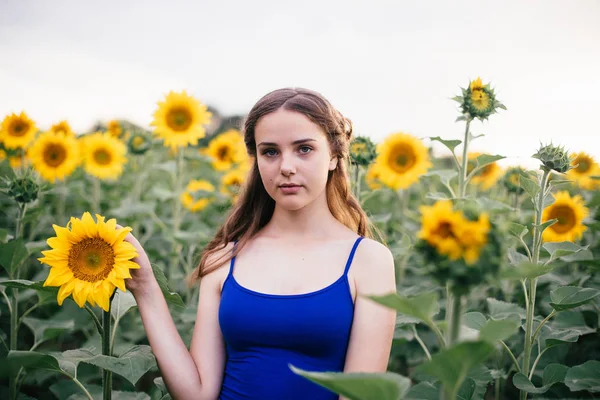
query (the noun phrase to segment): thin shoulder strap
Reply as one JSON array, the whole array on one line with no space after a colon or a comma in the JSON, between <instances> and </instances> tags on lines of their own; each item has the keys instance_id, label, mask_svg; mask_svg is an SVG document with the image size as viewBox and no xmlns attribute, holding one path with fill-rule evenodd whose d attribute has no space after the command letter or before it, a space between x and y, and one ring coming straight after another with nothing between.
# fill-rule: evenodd
<instances>
[{"instance_id":1,"label":"thin shoulder strap","mask_svg":"<svg viewBox=\"0 0 600 400\"><path fill-rule=\"evenodd\" d=\"M351 251L345 267L344 274L345 276L348 272L350 267L353 260L354 255L358 246L360 242L364 237L361 236L356 239L356 240Z\"/></svg>"},{"instance_id":2,"label":"thin shoulder strap","mask_svg":"<svg viewBox=\"0 0 600 400\"><path fill-rule=\"evenodd\" d=\"M230 262L230 267L228 275L232 275L235 263L235 256L233 256ZM234 242L234 245L232 249L232 253L234 252L237 246L238 241L236 239Z\"/></svg>"}]
</instances>

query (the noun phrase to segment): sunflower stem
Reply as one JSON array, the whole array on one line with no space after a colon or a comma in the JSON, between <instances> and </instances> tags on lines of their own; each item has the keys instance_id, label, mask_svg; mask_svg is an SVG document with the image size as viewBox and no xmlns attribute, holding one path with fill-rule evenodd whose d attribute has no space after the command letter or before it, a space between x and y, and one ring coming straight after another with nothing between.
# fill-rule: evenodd
<instances>
[{"instance_id":1,"label":"sunflower stem","mask_svg":"<svg viewBox=\"0 0 600 400\"><path fill-rule=\"evenodd\" d=\"M529 279L529 290L526 311L526 316L525 339L523 358L522 372L525 376L529 376L532 346L533 342L533 336L532 334L535 311L536 292L537 278ZM543 168L543 175L540 182L541 189L535 203L535 223L533 227L533 246L532 263L536 266L539 262L539 256L541 247L542 235L542 231L538 228L541 224L543 209L543 203L544 197L548 183L548 178L550 174L550 170ZM526 400L528 394L524 391L520 391L520 400Z\"/></svg>"},{"instance_id":2,"label":"sunflower stem","mask_svg":"<svg viewBox=\"0 0 600 400\"><path fill-rule=\"evenodd\" d=\"M101 214L100 193L101 195L101 184L99 179L94 177L92 177L92 184L93 188L92 195L92 202L91 206L94 214L95 213Z\"/></svg>"},{"instance_id":3,"label":"sunflower stem","mask_svg":"<svg viewBox=\"0 0 600 400\"><path fill-rule=\"evenodd\" d=\"M172 256L171 261L165 269L165 274L168 280L172 274L170 274L172 267L176 271L179 265L179 259L180 245L177 243L176 236L179 232L181 220L181 206L180 195L182 187L182 180L184 160L184 154L183 149L179 149L177 155L176 171L173 177L173 183L175 195L173 199L173 222L172 220L173 227Z\"/></svg>"},{"instance_id":4,"label":"sunflower stem","mask_svg":"<svg viewBox=\"0 0 600 400\"><path fill-rule=\"evenodd\" d=\"M360 205L361 180L360 166L359 164L355 164L355 183L354 187L355 191L355 196Z\"/></svg>"},{"instance_id":5,"label":"sunflower stem","mask_svg":"<svg viewBox=\"0 0 600 400\"><path fill-rule=\"evenodd\" d=\"M93 320L97 330L101 337L103 337L103 328L101 323L97 316L95 315L94 311L90 308L88 304L86 303L84 307L87 312L89 313Z\"/></svg>"},{"instance_id":6,"label":"sunflower stem","mask_svg":"<svg viewBox=\"0 0 600 400\"><path fill-rule=\"evenodd\" d=\"M463 152L459 174L459 197L464 199L466 188L467 179L468 151L469 140L470 136L469 133L471 118L467 117L466 121L466 125L463 144Z\"/></svg>"},{"instance_id":7,"label":"sunflower stem","mask_svg":"<svg viewBox=\"0 0 600 400\"><path fill-rule=\"evenodd\" d=\"M111 328L110 330L111 322L111 313L110 311L111 303L109 303L109 311L103 311L103 317L102 326L103 330L102 339L102 354L108 356L112 356L110 347L111 341ZM112 372L104 368L103 373L103 400L111 400L112 390Z\"/></svg>"},{"instance_id":8,"label":"sunflower stem","mask_svg":"<svg viewBox=\"0 0 600 400\"><path fill-rule=\"evenodd\" d=\"M459 336L461 321L461 296L453 295L452 304L452 312L450 321L451 323L448 329L449 331L449 338L448 345L450 346L455 345L457 341Z\"/></svg>"}]
</instances>

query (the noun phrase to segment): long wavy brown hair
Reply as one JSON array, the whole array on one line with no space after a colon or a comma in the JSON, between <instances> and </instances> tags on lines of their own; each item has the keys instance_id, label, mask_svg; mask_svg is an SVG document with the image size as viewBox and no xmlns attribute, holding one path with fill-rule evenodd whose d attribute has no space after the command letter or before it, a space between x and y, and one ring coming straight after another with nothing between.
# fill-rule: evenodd
<instances>
[{"instance_id":1,"label":"long wavy brown hair","mask_svg":"<svg viewBox=\"0 0 600 400\"><path fill-rule=\"evenodd\" d=\"M347 164L349 153L349 143L352 137L352 123L339 112L320 94L311 90L299 88L286 88L273 91L261 98L250 111L244 122L244 140L247 151L253 160L253 164L245 183L240 189L239 197L223 225L219 228L215 236L206 246L202 254L199 264L188 278L188 282L192 284L238 254L251 238L269 222L274 212L275 202L264 188L259 172L256 155L255 128L261 117L281 109L302 113L313 122L321 127L326 134L332 155L338 158L337 168L329 172L326 188L326 196L329 209L335 218L359 235L372 238L375 232L380 236L379 232L369 221L366 214L350 190ZM211 255L222 250L232 241L239 241L234 251L225 253L208 266L207 261Z\"/></svg>"}]
</instances>

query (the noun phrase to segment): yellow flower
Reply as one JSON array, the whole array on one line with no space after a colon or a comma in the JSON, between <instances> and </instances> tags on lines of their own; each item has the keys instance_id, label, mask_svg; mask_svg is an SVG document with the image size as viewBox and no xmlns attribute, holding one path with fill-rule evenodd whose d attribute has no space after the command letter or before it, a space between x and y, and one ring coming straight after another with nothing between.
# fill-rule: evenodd
<instances>
[{"instance_id":1,"label":"yellow flower","mask_svg":"<svg viewBox=\"0 0 600 400\"><path fill-rule=\"evenodd\" d=\"M379 145L378 152L379 154L375 162L378 166L379 176L380 181L389 187L395 190L407 188L418 181L420 176L424 174L432 165L429 159L427 148L415 137L408 134L400 133L396 133L387 137L383 143Z\"/></svg>"},{"instance_id":2,"label":"yellow flower","mask_svg":"<svg viewBox=\"0 0 600 400\"><path fill-rule=\"evenodd\" d=\"M200 103L194 98L184 91L180 93L170 92L166 97L164 102L158 102L158 108L154 115L154 119L151 125L155 126L155 134L164 140L165 146L175 150L180 147L185 147L189 145L196 145L199 139L205 137L205 129L203 125L209 124L212 115L204 104Z\"/></svg>"},{"instance_id":3,"label":"yellow flower","mask_svg":"<svg viewBox=\"0 0 600 400\"><path fill-rule=\"evenodd\" d=\"M422 215L422 224L421 229L418 233L419 238L425 240L441 254L448 256L452 260L457 260L462 256L463 252L460 241L455 232L459 226L465 223L464 218L460 212L453 210L451 201L438 201L432 206L422 206L419 208Z\"/></svg>"},{"instance_id":4,"label":"yellow flower","mask_svg":"<svg viewBox=\"0 0 600 400\"><path fill-rule=\"evenodd\" d=\"M49 130L57 134L60 134L64 136L74 137L75 135L70 126L66 120L63 120L56 124L52 125L51 129Z\"/></svg>"},{"instance_id":5,"label":"yellow flower","mask_svg":"<svg viewBox=\"0 0 600 400\"><path fill-rule=\"evenodd\" d=\"M107 130L110 135L116 138L120 138L123 132L123 130L118 120L112 120L108 122L107 126Z\"/></svg>"},{"instance_id":6,"label":"yellow flower","mask_svg":"<svg viewBox=\"0 0 600 400\"><path fill-rule=\"evenodd\" d=\"M239 191L245 180L245 175L244 171L239 168L237 168L230 171L222 176L221 181L222 185L220 191L225 194L233 196L233 203L237 201Z\"/></svg>"},{"instance_id":7,"label":"yellow flower","mask_svg":"<svg viewBox=\"0 0 600 400\"><path fill-rule=\"evenodd\" d=\"M600 188L600 181L592 179L593 176L600 176L600 165L595 161L593 157L583 152L571 154L572 159L571 164L574 168L566 172L566 177L571 180L575 181L582 189L589 190Z\"/></svg>"},{"instance_id":8,"label":"yellow flower","mask_svg":"<svg viewBox=\"0 0 600 400\"><path fill-rule=\"evenodd\" d=\"M542 222L554 219L559 220L544 230L542 239L546 242L557 242L568 241L573 242L581 238L582 234L588 228L583 224L583 220L588 216L589 212L585 206L583 198L579 195L573 197L566 191L561 191L554 194L555 202L544 209L542 217Z\"/></svg>"},{"instance_id":9,"label":"yellow flower","mask_svg":"<svg viewBox=\"0 0 600 400\"><path fill-rule=\"evenodd\" d=\"M368 187L372 190L380 189L382 187L379 177L380 179L380 172L377 164L371 164L368 169L365 176L365 179Z\"/></svg>"},{"instance_id":10,"label":"yellow flower","mask_svg":"<svg viewBox=\"0 0 600 400\"><path fill-rule=\"evenodd\" d=\"M127 161L126 155L127 151L125 144L118 139L113 137L108 133L102 133L98 132L87 136L80 141L83 154L84 167L87 173L101 179L116 179L122 174L124 165Z\"/></svg>"},{"instance_id":11,"label":"yellow flower","mask_svg":"<svg viewBox=\"0 0 600 400\"><path fill-rule=\"evenodd\" d=\"M482 190L487 190L494 186L498 180L502 175L502 170L499 165L495 162L488 164L476 173L471 180L472 183L479 186ZM482 154L475 152L473 153L469 153L468 158L467 173L470 173L476 166L476 158Z\"/></svg>"},{"instance_id":12,"label":"yellow flower","mask_svg":"<svg viewBox=\"0 0 600 400\"><path fill-rule=\"evenodd\" d=\"M125 279L131 278L130 269L138 269L139 265L130 260L138 256L134 246L123 240L132 229L128 227L116 229L116 219L111 219L105 222L104 217L96 214L96 223L89 212L85 212L81 219L72 217L66 227L53 226L57 236L47 240L48 245L53 249L41 252L45 256L37 260L51 267L49 275L43 286L60 286L57 298L59 306L70 294L78 305L83 308L87 301L93 306L98 305L105 311L109 311L109 300L116 287L126 292Z\"/></svg>"},{"instance_id":13,"label":"yellow flower","mask_svg":"<svg viewBox=\"0 0 600 400\"><path fill-rule=\"evenodd\" d=\"M488 234L491 228L488 213L482 213L479 217L477 221L470 221L465 219L459 224L455 225L455 232L463 248L463 258L468 265L472 265L479 259L480 251L488 243Z\"/></svg>"},{"instance_id":14,"label":"yellow flower","mask_svg":"<svg viewBox=\"0 0 600 400\"><path fill-rule=\"evenodd\" d=\"M478 111L484 111L488 109L490 105L490 99L488 95L482 90L476 90L471 93L471 101L474 108Z\"/></svg>"},{"instance_id":15,"label":"yellow flower","mask_svg":"<svg viewBox=\"0 0 600 400\"><path fill-rule=\"evenodd\" d=\"M79 147L77 141L73 136L69 136L62 133L56 133L49 131L40 135L34 143L28 150L28 156L37 172L46 180L52 182L56 180L63 180L75 170L79 163Z\"/></svg>"},{"instance_id":16,"label":"yellow flower","mask_svg":"<svg viewBox=\"0 0 600 400\"><path fill-rule=\"evenodd\" d=\"M22 111L20 115L12 114L5 117L0 128L0 142L3 142L5 147L9 149L20 148L26 147L34 138L37 131L37 128L33 120L29 119L27 115Z\"/></svg>"},{"instance_id":17,"label":"yellow flower","mask_svg":"<svg viewBox=\"0 0 600 400\"><path fill-rule=\"evenodd\" d=\"M207 148L201 152L201 153L211 157L213 168L218 171L225 171L231 168L236 164L242 163L248 160L248 158L242 134L238 131L232 129L218 135L218 136L211 140Z\"/></svg>"},{"instance_id":18,"label":"yellow flower","mask_svg":"<svg viewBox=\"0 0 600 400\"><path fill-rule=\"evenodd\" d=\"M180 199L183 205L192 212L201 211L214 201L214 197L202 192L215 192L215 187L209 181L203 180L191 180L188 184L185 191L181 194ZM194 197L199 197L198 200L194 201ZM201 192L199 196L194 192L200 192Z\"/></svg>"},{"instance_id":19,"label":"yellow flower","mask_svg":"<svg viewBox=\"0 0 600 400\"><path fill-rule=\"evenodd\" d=\"M484 86L480 77L477 78L477 79L470 82L470 87L471 91L480 90L482 90L485 86L485 84Z\"/></svg>"}]
</instances>

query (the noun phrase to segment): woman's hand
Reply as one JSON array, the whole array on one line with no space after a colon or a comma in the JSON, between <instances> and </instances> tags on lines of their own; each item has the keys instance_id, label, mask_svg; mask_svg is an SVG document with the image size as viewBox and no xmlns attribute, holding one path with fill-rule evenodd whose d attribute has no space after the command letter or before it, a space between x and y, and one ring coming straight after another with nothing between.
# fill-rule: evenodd
<instances>
[{"instance_id":1,"label":"woman's hand","mask_svg":"<svg viewBox=\"0 0 600 400\"><path fill-rule=\"evenodd\" d=\"M134 296L136 296L145 290L150 290L156 282L148 256L139 242L130 232L124 240L134 246L139 256L131 260L140 266L140 269L131 269L130 271L132 278L125 280L127 289L131 291ZM116 227L120 229L123 227L117 224Z\"/></svg>"}]
</instances>

